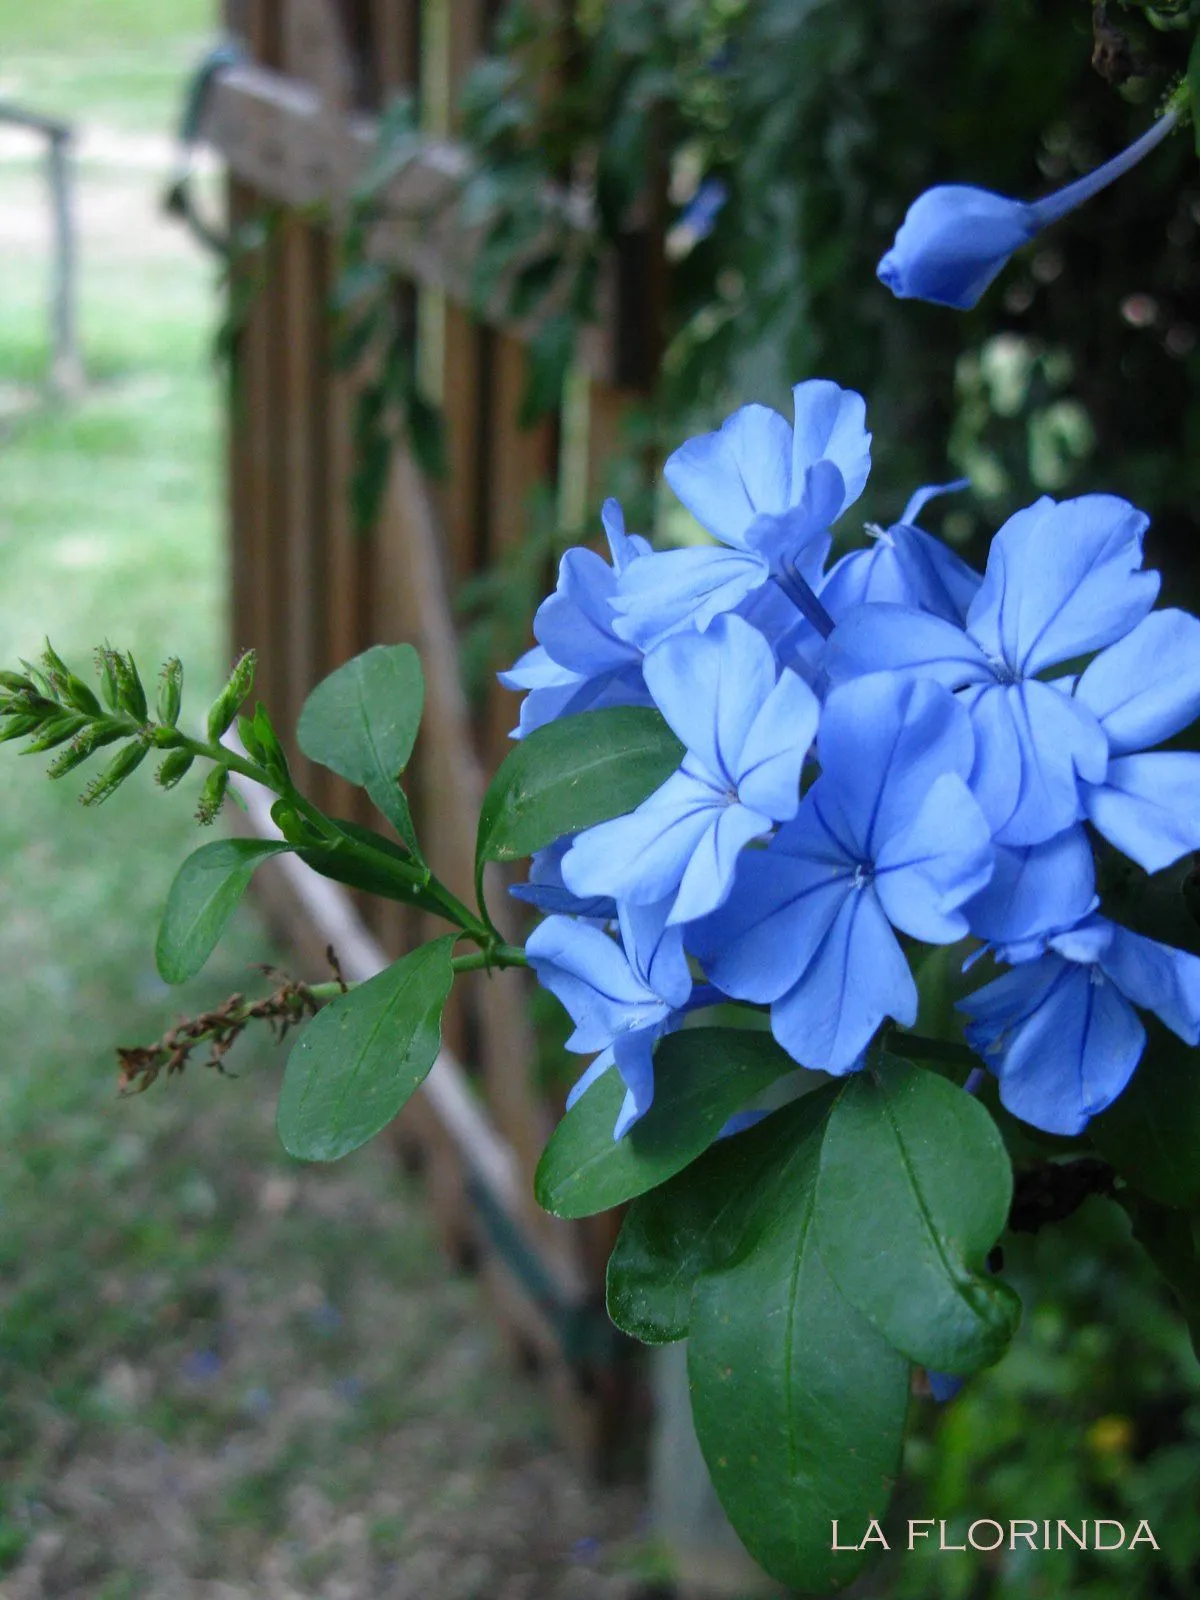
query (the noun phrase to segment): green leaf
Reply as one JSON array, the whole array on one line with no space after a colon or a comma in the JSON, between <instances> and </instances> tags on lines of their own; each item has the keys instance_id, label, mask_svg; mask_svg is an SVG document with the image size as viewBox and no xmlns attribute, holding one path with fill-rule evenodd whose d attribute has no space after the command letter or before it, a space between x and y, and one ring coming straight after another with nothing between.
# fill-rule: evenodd
<instances>
[{"instance_id":1,"label":"green leaf","mask_svg":"<svg viewBox=\"0 0 1200 1600\"><path fill-rule=\"evenodd\" d=\"M1130 1218L1134 1234L1171 1288L1187 1321L1195 1354L1200 1360L1200 1215L1192 1215L1162 1206L1126 1189L1117 1196Z\"/></svg>"},{"instance_id":2,"label":"green leaf","mask_svg":"<svg viewBox=\"0 0 1200 1600\"><path fill-rule=\"evenodd\" d=\"M451 957L456 935L448 935L413 951L373 978L336 999L309 1023L288 1058L277 1111L277 1129L285 1149L300 1160L333 1161L360 1147L388 1124L426 1077L439 1051L442 1011L453 981Z\"/></svg>"},{"instance_id":3,"label":"green leaf","mask_svg":"<svg viewBox=\"0 0 1200 1600\"><path fill-rule=\"evenodd\" d=\"M634 810L678 768L684 749L656 709L640 707L622 707L582 713L541 727L515 745L499 768L486 793L480 815L476 852L476 883L482 904L482 870L488 861L512 861L526 857L560 837Z\"/></svg>"},{"instance_id":4,"label":"green leaf","mask_svg":"<svg viewBox=\"0 0 1200 1600\"><path fill-rule=\"evenodd\" d=\"M200 971L218 941L246 889L257 866L266 858L293 849L287 842L232 839L205 844L185 860L172 883L157 940L156 959L159 975L170 984L183 983Z\"/></svg>"},{"instance_id":5,"label":"green leaf","mask_svg":"<svg viewBox=\"0 0 1200 1600\"><path fill-rule=\"evenodd\" d=\"M375 646L334 671L311 692L301 712L297 728L298 743L305 754L354 784L366 789L375 805L401 833L413 831L407 805L397 783L408 762L420 723L424 700L424 680L418 655L410 644Z\"/></svg>"},{"instance_id":6,"label":"green leaf","mask_svg":"<svg viewBox=\"0 0 1200 1600\"><path fill-rule=\"evenodd\" d=\"M1142 1015L1147 1034L1147 1047L1133 1078L1116 1102L1089 1125L1088 1133L1095 1147L1133 1187L1163 1205L1187 1208L1200 1206L1200 1056L1151 1016Z\"/></svg>"},{"instance_id":7,"label":"green leaf","mask_svg":"<svg viewBox=\"0 0 1200 1600\"><path fill-rule=\"evenodd\" d=\"M745 1188L753 1198L748 1217L740 1220L741 1244L722 1269L702 1277L695 1287L690 1322L688 1365L697 1434L717 1493L737 1532L754 1558L777 1580L806 1592L828 1593L850 1582L869 1560L871 1551L832 1551L831 1524L837 1519L842 1543L860 1542L870 1517L883 1517L899 1467L909 1390L909 1365L842 1296L827 1270L818 1246L822 1131L830 1100L814 1095L798 1102L733 1142L742 1145L748 1168Z\"/></svg>"},{"instance_id":8,"label":"green leaf","mask_svg":"<svg viewBox=\"0 0 1200 1600\"><path fill-rule=\"evenodd\" d=\"M701 1274L722 1267L745 1241L749 1214L758 1204L757 1179L796 1142L794 1117L775 1114L751 1131L714 1145L684 1171L631 1203L607 1266L606 1307L616 1327L646 1344L662 1344L686 1338L689 1329L693 1286ZM824 1117L839 1090L827 1085L805 1097L805 1116Z\"/></svg>"},{"instance_id":9,"label":"green leaf","mask_svg":"<svg viewBox=\"0 0 1200 1600\"><path fill-rule=\"evenodd\" d=\"M578 1218L609 1209L660 1184L683 1168L710 1145L729 1118L756 1094L797 1066L768 1034L728 1028L696 1028L669 1035L660 1042L654 1057L655 1092L652 1107L621 1140L613 1140L613 1130L626 1090L615 1067L601 1076L566 1114L547 1143L535 1175L535 1195L545 1210L563 1218Z\"/></svg>"},{"instance_id":10,"label":"green leaf","mask_svg":"<svg viewBox=\"0 0 1200 1600\"><path fill-rule=\"evenodd\" d=\"M1016 1293L986 1272L986 1257L1006 1225L1012 1194L1011 1164L991 1117L973 1097L937 1074L880 1053L847 1082L833 1109L821 1152L817 1228L822 1255L841 1292L893 1346L914 1361L947 1373L966 1375L997 1360L1010 1342L1021 1313Z\"/></svg>"}]
</instances>

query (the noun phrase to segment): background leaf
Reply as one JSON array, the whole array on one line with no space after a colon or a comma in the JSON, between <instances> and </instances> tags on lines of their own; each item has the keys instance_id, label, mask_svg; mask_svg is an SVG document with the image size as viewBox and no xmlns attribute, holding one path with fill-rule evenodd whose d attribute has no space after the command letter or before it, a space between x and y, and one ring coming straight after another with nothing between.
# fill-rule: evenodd
<instances>
[{"instance_id":1,"label":"background leaf","mask_svg":"<svg viewBox=\"0 0 1200 1600\"><path fill-rule=\"evenodd\" d=\"M456 935L449 935L425 945L321 1010L302 1034L288 1059L277 1111L277 1129L285 1149L300 1160L333 1161L360 1147L390 1122L429 1072L440 1048L441 1014L453 980L451 957Z\"/></svg>"},{"instance_id":2,"label":"background leaf","mask_svg":"<svg viewBox=\"0 0 1200 1600\"><path fill-rule=\"evenodd\" d=\"M620 1141L612 1136L626 1088L615 1067L602 1075L563 1117L544 1149L535 1177L535 1195L545 1210L563 1218L577 1218L598 1213L653 1188L682 1169L711 1144L728 1119L752 1097L784 1074L797 1070L794 1062L769 1035L737 1029L696 1028L669 1035L660 1042L654 1056L655 1091L652 1107Z\"/></svg>"},{"instance_id":3,"label":"background leaf","mask_svg":"<svg viewBox=\"0 0 1200 1600\"><path fill-rule=\"evenodd\" d=\"M870 1517L883 1517L898 1470L908 1403L909 1365L841 1295L823 1263L814 1214L820 1203L817 1175L828 1098L812 1096L784 1110L738 1139L752 1156L760 1150L773 1122L773 1160L752 1164L748 1188L754 1198L746 1238L725 1268L701 1278L694 1291L688 1358L695 1426L715 1488L733 1525L754 1558L775 1578L805 1592L826 1593L848 1584L870 1559L870 1546L864 1554L831 1551L831 1522L838 1518L843 1543L860 1540Z\"/></svg>"},{"instance_id":4,"label":"background leaf","mask_svg":"<svg viewBox=\"0 0 1200 1600\"><path fill-rule=\"evenodd\" d=\"M1020 1303L1011 1288L986 1273L985 1259L1007 1223L1012 1194L1011 1164L993 1121L973 1097L941 1076L896 1058L879 1056L848 1080L832 1111L821 1154L817 1224L822 1254L843 1295L913 1362L963 1376L1000 1358L1019 1321Z\"/></svg>"},{"instance_id":5,"label":"background leaf","mask_svg":"<svg viewBox=\"0 0 1200 1600\"><path fill-rule=\"evenodd\" d=\"M287 842L237 839L215 841L199 848L184 861L171 886L157 939L156 964L163 981L173 984L185 982L202 969L243 895L257 866L268 857L293 849Z\"/></svg>"},{"instance_id":6,"label":"background leaf","mask_svg":"<svg viewBox=\"0 0 1200 1600\"><path fill-rule=\"evenodd\" d=\"M1136 1189L1163 1205L1193 1208L1200 1202L1200 1055L1168 1031L1155 1017L1142 1014L1148 1040L1145 1053L1128 1087L1108 1110L1089 1124L1088 1133L1095 1147Z\"/></svg>"}]
</instances>

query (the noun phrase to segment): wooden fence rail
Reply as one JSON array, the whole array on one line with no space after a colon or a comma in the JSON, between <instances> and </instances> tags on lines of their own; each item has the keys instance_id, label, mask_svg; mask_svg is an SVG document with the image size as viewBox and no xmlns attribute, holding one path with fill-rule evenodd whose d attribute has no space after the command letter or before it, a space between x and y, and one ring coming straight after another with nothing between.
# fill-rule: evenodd
<instances>
[{"instance_id":1,"label":"wooden fence rail","mask_svg":"<svg viewBox=\"0 0 1200 1600\"><path fill-rule=\"evenodd\" d=\"M471 261L480 239L451 202L467 158L453 142L455 90L484 45L489 9L478 0L227 0L226 24L246 45L247 60L214 79L204 133L228 161L232 226L279 206L282 221L269 237L264 275L235 344L229 449L233 646L259 648L261 695L281 729L292 728L306 694L328 670L373 643L409 640L420 652L428 683L427 709L408 783L415 820L433 867L460 896L470 897L475 821L486 775L501 757L517 708L497 686L481 710L469 707L460 676L453 591L521 540L531 490L558 484L565 438L579 452L581 431L549 418L526 430L517 423L531 325L468 309ZM521 981L478 974L458 986L445 1020L443 1053L424 1093L404 1111L395 1136L424 1166L439 1227L453 1252L477 1259L512 1342L546 1371L567 1436L594 1463L627 1419L631 1396L628 1364L603 1315L603 1268L615 1227L611 1217L569 1227L539 1213L532 1199L533 1166L560 1107L531 1080L533 1050ZM395 272L418 329L420 373L446 418L449 468L444 484L427 483L403 446L397 448L380 513L370 533L355 532L350 511L351 420L358 379L334 371L328 310L349 194L375 139L375 118L393 93L410 90L421 105L422 148L388 189L371 250ZM263 870L263 894L311 968L332 939L348 971L363 978L426 933L409 908L360 900L280 859ZM629 395L616 380L632 363L599 329L585 352L587 479L595 487ZM335 813L365 821L363 797L294 753L300 782ZM573 229L588 228L588 209L577 194L552 197ZM273 834L265 806L252 802L248 825ZM497 879L491 903L506 899Z\"/></svg>"}]
</instances>

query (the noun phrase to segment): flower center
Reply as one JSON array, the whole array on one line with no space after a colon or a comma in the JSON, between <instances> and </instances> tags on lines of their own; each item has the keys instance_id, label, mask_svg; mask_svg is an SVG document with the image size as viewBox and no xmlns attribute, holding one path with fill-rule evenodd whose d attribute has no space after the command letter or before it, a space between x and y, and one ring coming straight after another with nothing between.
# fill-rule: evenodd
<instances>
[{"instance_id":1,"label":"flower center","mask_svg":"<svg viewBox=\"0 0 1200 1600\"><path fill-rule=\"evenodd\" d=\"M872 862L860 862L855 865L852 881L852 889L860 890L867 886L874 877L874 867Z\"/></svg>"},{"instance_id":2,"label":"flower center","mask_svg":"<svg viewBox=\"0 0 1200 1600\"><path fill-rule=\"evenodd\" d=\"M1002 685L1011 685L1022 681L1022 674L1010 665L1001 655L996 657L988 657L988 663L998 683Z\"/></svg>"}]
</instances>

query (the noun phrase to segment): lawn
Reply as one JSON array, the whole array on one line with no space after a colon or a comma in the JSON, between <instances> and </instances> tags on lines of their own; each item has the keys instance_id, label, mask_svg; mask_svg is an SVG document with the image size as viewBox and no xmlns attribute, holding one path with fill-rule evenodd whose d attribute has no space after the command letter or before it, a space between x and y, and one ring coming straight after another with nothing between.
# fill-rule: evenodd
<instances>
[{"instance_id":1,"label":"lawn","mask_svg":"<svg viewBox=\"0 0 1200 1600\"><path fill-rule=\"evenodd\" d=\"M175 865L197 840L194 781L165 796L145 766L97 813L78 806L79 774L55 785L11 745L0 748L0 1119L0 1589L6 1599L275 1595L481 1597L628 1597L645 1563L634 1498L588 1491L556 1449L539 1392L510 1373L473 1283L450 1274L433 1245L419 1193L402 1180L385 1150L370 1148L333 1170L300 1169L280 1152L271 1123L282 1054L265 1043L241 1046L225 1079L199 1066L137 1098L118 1099L115 1046L152 1040L175 1018L259 981L249 964L279 958L247 909L201 980L176 994L157 979L152 954L156 924ZM206 7L117 0L0 0L0 93L116 131L103 161L81 164L83 396L67 406L44 399L46 234L37 166L20 150L0 160L0 660L37 655L44 635L77 667L104 638L133 651L148 679L171 652L186 661L185 716L201 717L225 670L220 381L209 359L216 311L213 266L157 210L164 173L145 159L146 139L166 129L186 64L201 48Z\"/></svg>"}]
</instances>

